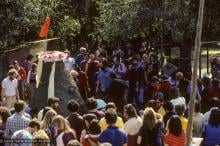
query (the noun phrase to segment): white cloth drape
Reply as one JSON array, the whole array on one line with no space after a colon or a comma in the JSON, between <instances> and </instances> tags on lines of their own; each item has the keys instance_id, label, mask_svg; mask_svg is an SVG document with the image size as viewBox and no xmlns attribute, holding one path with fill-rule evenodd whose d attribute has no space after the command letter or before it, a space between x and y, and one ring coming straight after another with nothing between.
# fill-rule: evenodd
<instances>
[{"instance_id":1,"label":"white cloth drape","mask_svg":"<svg viewBox=\"0 0 220 146\"><path fill-rule=\"evenodd\" d=\"M38 88L40 83L41 77L43 66L43 61L40 57L38 63L37 68L36 81L36 88Z\"/></svg>"},{"instance_id":2,"label":"white cloth drape","mask_svg":"<svg viewBox=\"0 0 220 146\"><path fill-rule=\"evenodd\" d=\"M54 86L56 85L54 85L55 71L56 64L54 61L53 63L50 75L49 79L48 92L48 99L50 97L54 97L55 91Z\"/></svg>"}]
</instances>

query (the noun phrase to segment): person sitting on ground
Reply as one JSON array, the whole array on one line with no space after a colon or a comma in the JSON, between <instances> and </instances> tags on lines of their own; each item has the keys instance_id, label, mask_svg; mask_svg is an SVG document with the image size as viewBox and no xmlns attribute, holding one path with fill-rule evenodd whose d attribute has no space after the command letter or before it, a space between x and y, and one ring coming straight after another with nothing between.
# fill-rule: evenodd
<instances>
[{"instance_id":1,"label":"person sitting on ground","mask_svg":"<svg viewBox=\"0 0 220 146\"><path fill-rule=\"evenodd\" d=\"M218 108L220 104L220 100L216 97L214 97L210 99L209 102L210 107L209 111L207 111L204 115L205 120L205 124L208 124L209 118L212 110L217 109L218 109Z\"/></svg>"},{"instance_id":2,"label":"person sitting on ground","mask_svg":"<svg viewBox=\"0 0 220 146\"><path fill-rule=\"evenodd\" d=\"M209 119L208 124L206 124L204 128L204 132L205 146L210 146L219 145L220 143L220 136L219 138L220 132L220 109L213 109L211 112L210 118Z\"/></svg>"},{"instance_id":3,"label":"person sitting on ground","mask_svg":"<svg viewBox=\"0 0 220 146\"><path fill-rule=\"evenodd\" d=\"M115 110L113 109L108 109L105 115L105 117L106 121L109 126L107 129L102 132L99 138L99 142L102 143L108 142L112 144L112 146L126 146L127 144L127 137L125 132L120 129L115 125L117 120L117 114ZM115 136L116 135L118 136Z\"/></svg>"},{"instance_id":4,"label":"person sitting on ground","mask_svg":"<svg viewBox=\"0 0 220 146\"><path fill-rule=\"evenodd\" d=\"M79 115L78 111L79 107L79 103L78 102L74 100L71 100L68 102L67 109L71 112L66 119L69 121L70 125L70 127L76 131L77 140L80 140L81 133L84 127L84 124L83 117Z\"/></svg>"},{"instance_id":5,"label":"person sitting on ground","mask_svg":"<svg viewBox=\"0 0 220 146\"><path fill-rule=\"evenodd\" d=\"M100 121L99 124L102 130L103 131L107 129L108 125L104 116ZM116 126L120 128L124 128L124 123L121 117L117 116ZM113 102L109 102L106 106L106 111L110 108L115 109L117 112L117 107L116 106Z\"/></svg>"},{"instance_id":6,"label":"person sitting on ground","mask_svg":"<svg viewBox=\"0 0 220 146\"><path fill-rule=\"evenodd\" d=\"M59 103L60 99L56 97L49 97L47 101L47 107L46 107L39 111L38 116L38 120L41 121L42 121L48 110L49 111L51 109L56 111L56 113L59 105Z\"/></svg>"},{"instance_id":7,"label":"person sitting on ground","mask_svg":"<svg viewBox=\"0 0 220 146\"><path fill-rule=\"evenodd\" d=\"M11 115L7 120L6 125L5 136L6 138L10 138L14 132L15 132L19 130L27 128L30 121L31 120L24 115L25 102L21 100L19 100L14 104L15 112L16 110L15 114Z\"/></svg>"},{"instance_id":8,"label":"person sitting on ground","mask_svg":"<svg viewBox=\"0 0 220 146\"><path fill-rule=\"evenodd\" d=\"M137 112L135 108L132 104L127 104L124 108L124 117L127 121L125 123L124 129L127 135L128 139L127 145L130 146L137 146L137 143L138 133L142 125L142 120L137 114Z\"/></svg>"},{"instance_id":9,"label":"person sitting on ground","mask_svg":"<svg viewBox=\"0 0 220 146\"><path fill-rule=\"evenodd\" d=\"M30 122L27 128L20 130L19 130L14 133L13 134L11 138L14 145L15 143L15 146L22 146L20 145L25 146L23 145L28 146L32 146L33 135L35 131L41 130L40 129L40 123L38 121L34 120Z\"/></svg>"},{"instance_id":10,"label":"person sitting on ground","mask_svg":"<svg viewBox=\"0 0 220 146\"><path fill-rule=\"evenodd\" d=\"M185 140L186 140L186 136L184 130L183 130L181 121L179 116L175 115L171 117L169 123L168 122L168 127L169 131L165 137L165 144L169 145L170 146L184 146Z\"/></svg>"},{"instance_id":11,"label":"person sitting on ground","mask_svg":"<svg viewBox=\"0 0 220 146\"><path fill-rule=\"evenodd\" d=\"M103 116L104 118L105 113L101 111L97 110L97 102L95 98L89 98L86 103L86 107L87 107L89 113L94 114L95 114L98 120L100 120Z\"/></svg>"},{"instance_id":12,"label":"person sitting on ground","mask_svg":"<svg viewBox=\"0 0 220 146\"><path fill-rule=\"evenodd\" d=\"M94 119L90 122L88 130L88 134L83 138L81 140L82 146L98 146L98 142L99 136L101 132L101 127L99 125L99 121L95 119Z\"/></svg>"}]
</instances>

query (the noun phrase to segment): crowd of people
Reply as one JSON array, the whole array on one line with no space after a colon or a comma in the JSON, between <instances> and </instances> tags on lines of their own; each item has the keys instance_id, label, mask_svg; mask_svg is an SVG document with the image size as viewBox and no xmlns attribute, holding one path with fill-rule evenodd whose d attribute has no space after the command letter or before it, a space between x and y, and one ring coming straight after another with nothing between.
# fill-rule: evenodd
<instances>
[{"instance_id":1,"label":"crowd of people","mask_svg":"<svg viewBox=\"0 0 220 146\"><path fill-rule=\"evenodd\" d=\"M0 127L1 145L11 145L28 146L32 145L37 146L46 146L50 145L55 146L99 146L97 145L110 146L184 146L186 139L186 131L188 123L188 116L190 97L192 90L192 78L191 71L182 71L179 67L173 64L171 59L167 59L165 64L162 65L156 51L149 50L143 42L139 47L133 47L130 43L124 47L119 47L112 51L108 51L103 45L98 45L97 50L92 51L82 46L78 52L73 58L68 50L64 51L67 57L63 61L66 70L71 76L76 83L88 111L84 113L79 112L79 103L74 100L70 100L65 107L70 111L67 117L60 115L58 109L60 100L59 97L49 97L47 101L47 107L40 109L32 109L28 105L34 92L36 83L37 63L30 54L21 66L16 60L9 67L8 76L2 81L0 115L1 122ZM220 84L217 74L211 78L205 76L197 81L196 98L192 133L194 134L190 143L195 144L194 137L203 139L203 144L206 146L220 145ZM218 72L217 65L212 70L213 74Z\"/></svg>"}]
</instances>

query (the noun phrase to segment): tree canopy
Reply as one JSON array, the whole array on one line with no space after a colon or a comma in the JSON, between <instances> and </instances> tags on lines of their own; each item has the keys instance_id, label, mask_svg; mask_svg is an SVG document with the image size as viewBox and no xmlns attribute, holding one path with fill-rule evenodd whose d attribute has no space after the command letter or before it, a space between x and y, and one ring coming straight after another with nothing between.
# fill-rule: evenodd
<instances>
[{"instance_id":1,"label":"tree canopy","mask_svg":"<svg viewBox=\"0 0 220 146\"><path fill-rule=\"evenodd\" d=\"M15 0L1 0L0 5L0 33L0 49L4 50L22 43L26 41L35 40L39 39L38 34L46 16L50 16L52 21L48 37L59 37L64 48L73 48L84 42L93 43L98 40L104 41L108 43L117 43L123 41L128 41L135 38L141 37L147 40L160 40L162 33L165 38L169 35L172 39L178 39L182 40L185 36L194 36L198 11L198 6L199 0L147 0ZM218 8L220 7L218 0L210 0L205 3L203 39L217 39L220 34L220 21Z\"/></svg>"}]
</instances>

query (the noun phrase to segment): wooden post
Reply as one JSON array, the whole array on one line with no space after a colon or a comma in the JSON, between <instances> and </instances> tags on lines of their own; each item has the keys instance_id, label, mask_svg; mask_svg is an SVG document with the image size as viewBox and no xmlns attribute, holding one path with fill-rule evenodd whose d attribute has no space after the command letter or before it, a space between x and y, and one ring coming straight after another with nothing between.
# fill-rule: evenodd
<instances>
[{"instance_id":1,"label":"wooden post","mask_svg":"<svg viewBox=\"0 0 220 146\"><path fill-rule=\"evenodd\" d=\"M190 98L189 114L187 130L186 137L186 146L190 146L192 135L193 122L193 118L195 103L196 92L197 82L197 71L199 60L201 44L202 26L203 21L203 17L204 5L205 0L200 0L199 12L198 17L197 26L195 42L194 61L193 72L192 79L193 83L192 84L192 90Z\"/></svg>"}]
</instances>

